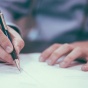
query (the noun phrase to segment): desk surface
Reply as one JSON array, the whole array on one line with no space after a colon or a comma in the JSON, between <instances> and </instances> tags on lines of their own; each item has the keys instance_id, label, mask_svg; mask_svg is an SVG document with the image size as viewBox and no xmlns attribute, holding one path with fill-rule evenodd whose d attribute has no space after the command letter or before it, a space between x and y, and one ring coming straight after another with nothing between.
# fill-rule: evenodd
<instances>
[{"instance_id":1,"label":"desk surface","mask_svg":"<svg viewBox=\"0 0 88 88\"><path fill-rule=\"evenodd\" d=\"M59 68L59 64L57 64L54 66L49 66L45 63L40 63L38 59L40 54L34 53L36 54L28 54L20 55L21 65L21 66L23 70L20 74L16 67L10 66L11 65L2 64L1 62L0 67L0 88L86 88L88 85L87 80L88 82L88 72L84 72L80 69L82 64L76 63L78 62L71 64L75 66L73 66L65 69Z\"/></svg>"}]
</instances>

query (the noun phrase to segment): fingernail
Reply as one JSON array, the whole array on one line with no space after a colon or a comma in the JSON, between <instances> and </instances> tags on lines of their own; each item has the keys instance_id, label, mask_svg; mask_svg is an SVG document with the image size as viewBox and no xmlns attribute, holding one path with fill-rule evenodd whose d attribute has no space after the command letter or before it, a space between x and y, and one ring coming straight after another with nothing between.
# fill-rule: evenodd
<instances>
[{"instance_id":1,"label":"fingernail","mask_svg":"<svg viewBox=\"0 0 88 88\"><path fill-rule=\"evenodd\" d=\"M11 49L8 45L6 48L6 51L9 53L13 52L12 51L12 47Z\"/></svg>"},{"instance_id":2,"label":"fingernail","mask_svg":"<svg viewBox=\"0 0 88 88\"><path fill-rule=\"evenodd\" d=\"M52 61L51 60L47 60L48 65L52 65Z\"/></svg>"},{"instance_id":3,"label":"fingernail","mask_svg":"<svg viewBox=\"0 0 88 88\"><path fill-rule=\"evenodd\" d=\"M42 58L41 56L39 59L40 62L43 62L44 60L43 56Z\"/></svg>"},{"instance_id":4,"label":"fingernail","mask_svg":"<svg viewBox=\"0 0 88 88\"><path fill-rule=\"evenodd\" d=\"M62 67L62 68L66 66L66 64L67 63L64 62L60 63L60 67Z\"/></svg>"}]
</instances>

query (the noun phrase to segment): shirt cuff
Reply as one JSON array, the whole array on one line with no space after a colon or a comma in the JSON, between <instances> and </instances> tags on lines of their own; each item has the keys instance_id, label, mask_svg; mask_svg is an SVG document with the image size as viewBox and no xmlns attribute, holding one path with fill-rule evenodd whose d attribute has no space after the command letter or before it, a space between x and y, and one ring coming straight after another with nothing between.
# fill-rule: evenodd
<instances>
[{"instance_id":1,"label":"shirt cuff","mask_svg":"<svg viewBox=\"0 0 88 88\"><path fill-rule=\"evenodd\" d=\"M6 23L9 27L13 28L15 31L21 35L19 28L20 29L17 25L16 25L12 23Z\"/></svg>"}]
</instances>

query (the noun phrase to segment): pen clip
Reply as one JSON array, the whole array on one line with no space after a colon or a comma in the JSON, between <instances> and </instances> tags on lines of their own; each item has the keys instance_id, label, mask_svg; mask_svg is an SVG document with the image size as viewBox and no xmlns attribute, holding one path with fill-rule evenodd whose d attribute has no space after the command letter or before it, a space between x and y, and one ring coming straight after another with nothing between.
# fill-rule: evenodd
<instances>
[{"instance_id":1,"label":"pen clip","mask_svg":"<svg viewBox=\"0 0 88 88\"><path fill-rule=\"evenodd\" d=\"M5 21L4 18L3 14L0 12L0 22L4 27L6 31L8 29Z\"/></svg>"}]
</instances>

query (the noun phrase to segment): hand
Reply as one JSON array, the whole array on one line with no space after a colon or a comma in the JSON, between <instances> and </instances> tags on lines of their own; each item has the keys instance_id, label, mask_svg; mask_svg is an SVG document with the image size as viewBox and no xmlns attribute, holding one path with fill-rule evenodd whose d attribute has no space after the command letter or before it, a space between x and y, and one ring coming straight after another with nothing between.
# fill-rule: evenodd
<instances>
[{"instance_id":1,"label":"hand","mask_svg":"<svg viewBox=\"0 0 88 88\"><path fill-rule=\"evenodd\" d=\"M49 65L53 65L56 64L56 63L58 59L59 58L63 56L63 55L67 55L64 60L60 63L60 67L65 68L69 66L72 61L78 58L83 58L81 57L85 58L86 61L88 61L88 48L87 49L88 45L88 41L87 43L81 43L67 44L55 44L50 47L43 52L40 57L40 61L43 62L47 60L47 62ZM88 71L88 62L83 66L82 67L81 69L85 71ZM87 44L87 48L86 46Z\"/></svg>"},{"instance_id":2,"label":"hand","mask_svg":"<svg viewBox=\"0 0 88 88\"><path fill-rule=\"evenodd\" d=\"M10 64L13 64L13 60L10 54L13 50L13 47L10 41L4 34L0 28L0 61L6 62ZM12 42L14 46L17 53L18 54L19 54L21 50L24 46L24 42L19 34L13 29L9 27L8 28L8 32L10 33L12 40Z\"/></svg>"}]
</instances>

